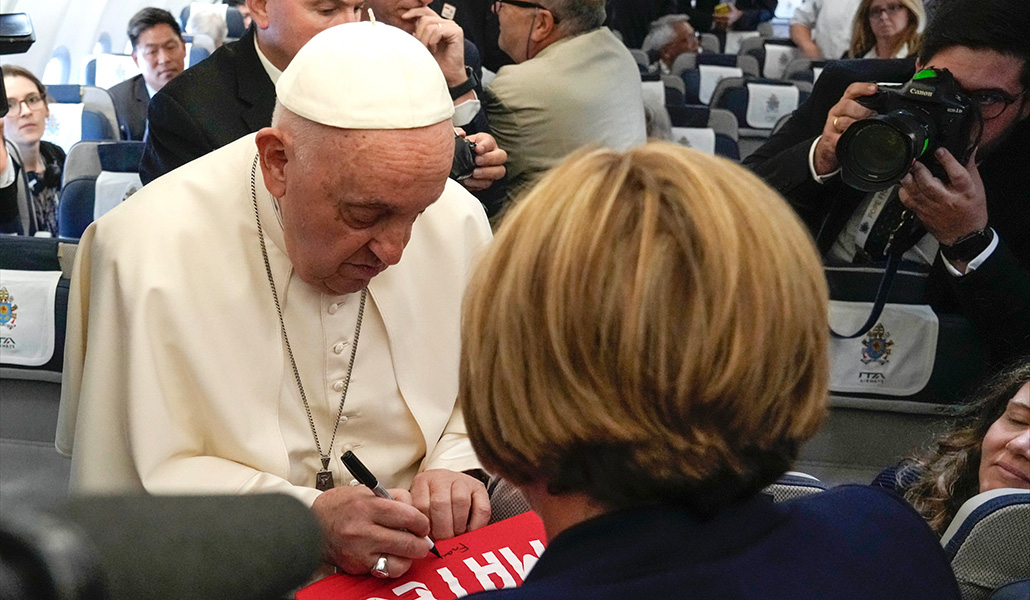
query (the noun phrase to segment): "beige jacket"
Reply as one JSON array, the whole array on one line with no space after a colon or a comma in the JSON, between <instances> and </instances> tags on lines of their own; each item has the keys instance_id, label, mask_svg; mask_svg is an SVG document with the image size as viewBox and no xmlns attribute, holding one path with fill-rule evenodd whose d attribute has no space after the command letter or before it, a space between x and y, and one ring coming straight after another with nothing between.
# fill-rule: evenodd
<instances>
[{"instance_id":1,"label":"beige jacket","mask_svg":"<svg viewBox=\"0 0 1030 600\"><path fill-rule=\"evenodd\" d=\"M515 197L520 190L577 149L589 145L600 145L623 151L647 142L640 72L632 55L607 27L598 29L553 43L531 59L522 63L503 66L485 91L485 105L490 126L499 146L508 152L509 197Z\"/></svg>"}]
</instances>

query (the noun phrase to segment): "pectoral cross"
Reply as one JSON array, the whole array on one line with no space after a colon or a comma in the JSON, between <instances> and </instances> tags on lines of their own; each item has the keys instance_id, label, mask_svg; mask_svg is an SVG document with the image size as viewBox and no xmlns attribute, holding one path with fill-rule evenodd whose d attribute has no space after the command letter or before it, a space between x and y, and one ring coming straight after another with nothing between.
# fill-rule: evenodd
<instances>
[{"instance_id":1,"label":"pectoral cross","mask_svg":"<svg viewBox=\"0 0 1030 600\"><path fill-rule=\"evenodd\" d=\"M332 489L334 486L334 481L332 472L328 468L330 460L329 456L321 456L322 469L316 473L316 477L315 488L320 491L326 491Z\"/></svg>"}]
</instances>

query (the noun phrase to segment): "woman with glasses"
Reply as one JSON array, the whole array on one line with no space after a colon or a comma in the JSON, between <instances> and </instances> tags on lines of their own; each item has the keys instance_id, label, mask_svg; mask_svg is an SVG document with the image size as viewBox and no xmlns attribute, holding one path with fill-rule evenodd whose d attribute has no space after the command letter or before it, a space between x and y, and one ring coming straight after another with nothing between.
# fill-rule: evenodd
<instances>
[{"instance_id":1,"label":"woman with glasses","mask_svg":"<svg viewBox=\"0 0 1030 600\"><path fill-rule=\"evenodd\" d=\"M8 111L0 127L5 142L0 149L0 234L57 235L57 206L65 153L59 146L42 140L49 112L45 87L39 79L28 70L14 65L4 65L2 69L7 97Z\"/></svg>"},{"instance_id":2,"label":"woman with glasses","mask_svg":"<svg viewBox=\"0 0 1030 600\"><path fill-rule=\"evenodd\" d=\"M925 26L926 18L922 0L862 0L856 13L854 21L851 45L843 58L904 58L917 55L922 45L922 32Z\"/></svg>"}]
</instances>

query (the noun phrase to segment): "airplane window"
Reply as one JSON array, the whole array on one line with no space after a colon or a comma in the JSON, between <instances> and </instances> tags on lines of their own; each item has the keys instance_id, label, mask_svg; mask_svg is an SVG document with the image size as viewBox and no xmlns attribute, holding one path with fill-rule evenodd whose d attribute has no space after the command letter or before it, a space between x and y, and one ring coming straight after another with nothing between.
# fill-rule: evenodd
<instances>
[{"instance_id":1,"label":"airplane window","mask_svg":"<svg viewBox=\"0 0 1030 600\"><path fill-rule=\"evenodd\" d=\"M112 45L111 38L107 32L102 32L93 49L93 54L110 53Z\"/></svg>"},{"instance_id":2,"label":"airplane window","mask_svg":"<svg viewBox=\"0 0 1030 600\"><path fill-rule=\"evenodd\" d=\"M56 48L52 57L47 63L42 78L43 83L47 85L54 84L68 84L71 70L71 60L69 51L66 47L61 46Z\"/></svg>"}]
</instances>

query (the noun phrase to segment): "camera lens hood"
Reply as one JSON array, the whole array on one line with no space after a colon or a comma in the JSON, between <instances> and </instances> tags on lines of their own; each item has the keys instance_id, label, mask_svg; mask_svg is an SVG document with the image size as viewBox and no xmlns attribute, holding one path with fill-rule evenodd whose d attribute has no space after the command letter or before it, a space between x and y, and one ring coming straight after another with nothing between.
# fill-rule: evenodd
<instances>
[{"instance_id":1,"label":"camera lens hood","mask_svg":"<svg viewBox=\"0 0 1030 600\"><path fill-rule=\"evenodd\" d=\"M838 142L836 152L844 183L856 189L869 192L885 189L900 181L918 158L924 154L928 148L934 147L935 128L932 119L906 110L896 110L884 115L879 115L855 122L843 133Z\"/></svg>"}]
</instances>

